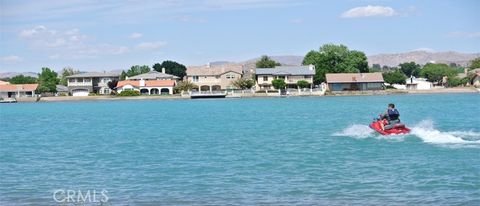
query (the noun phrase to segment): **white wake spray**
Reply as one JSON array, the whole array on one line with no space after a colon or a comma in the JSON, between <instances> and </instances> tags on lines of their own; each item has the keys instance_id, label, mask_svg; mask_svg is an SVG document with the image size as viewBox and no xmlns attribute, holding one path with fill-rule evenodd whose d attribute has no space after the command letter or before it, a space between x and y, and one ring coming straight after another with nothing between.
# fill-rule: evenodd
<instances>
[{"instance_id":1,"label":"white wake spray","mask_svg":"<svg viewBox=\"0 0 480 206\"><path fill-rule=\"evenodd\" d=\"M480 146L480 132L470 131L449 131L445 132L439 130L434 127L434 122L431 120L423 120L412 127L411 133L406 135L388 135L384 136L377 133L367 125L358 124L354 124L347 127L340 132L335 132L332 136L353 137L351 138L361 139L373 137L373 138L399 141L403 141L407 136L414 136L420 138L423 142L432 144L455 145L473 145Z\"/></svg>"},{"instance_id":2,"label":"white wake spray","mask_svg":"<svg viewBox=\"0 0 480 206\"><path fill-rule=\"evenodd\" d=\"M374 134L376 132L369 127L370 126L358 124L354 124L349 126L342 131L341 132L337 132L332 135L337 136L345 136L362 139L363 138L372 137Z\"/></svg>"},{"instance_id":3,"label":"white wake spray","mask_svg":"<svg viewBox=\"0 0 480 206\"><path fill-rule=\"evenodd\" d=\"M431 120L423 120L412 128L411 134L412 134L418 137L423 141L427 143L438 144L480 144L480 133L472 131L458 131L444 132L437 130L434 126L434 122Z\"/></svg>"}]
</instances>

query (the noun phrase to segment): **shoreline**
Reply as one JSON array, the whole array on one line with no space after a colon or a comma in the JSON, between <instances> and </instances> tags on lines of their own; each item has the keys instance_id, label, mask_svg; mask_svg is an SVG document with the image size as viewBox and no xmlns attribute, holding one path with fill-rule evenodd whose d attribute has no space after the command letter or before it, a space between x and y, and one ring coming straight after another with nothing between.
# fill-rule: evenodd
<instances>
[{"instance_id":1,"label":"shoreline","mask_svg":"<svg viewBox=\"0 0 480 206\"><path fill-rule=\"evenodd\" d=\"M448 94L471 93L479 93L478 89L471 87L465 88L448 88L425 90L392 90L370 91L365 91L361 92L355 91L350 92L332 93L328 93L324 95L312 94L296 95L286 96L288 97L319 97L326 96L324 97L347 96L374 96L412 94ZM176 95L154 96L139 96L123 97L113 96L107 95L109 96L91 96L81 97L67 96L45 97L41 97L38 102L58 102L81 101L107 101L130 100L164 100L191 99L189 95ZM239 93L240 94L229 95L225 98L284 98L285 96L281 96L277 94L253 93L255 94L247 93L243 94ZM33 102L31 101L19 101L20 103L25 102Z\"/></svg>"}]
</instances>

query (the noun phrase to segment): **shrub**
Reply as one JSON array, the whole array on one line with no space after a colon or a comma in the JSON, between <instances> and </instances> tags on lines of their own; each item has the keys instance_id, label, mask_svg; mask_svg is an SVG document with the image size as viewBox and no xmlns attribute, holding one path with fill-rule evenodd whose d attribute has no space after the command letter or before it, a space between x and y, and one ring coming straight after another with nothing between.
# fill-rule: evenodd
<instances>
[{"instance_id":1,"label":"shrub","mask_svg":"<svg viewBox=\"0 0 480 206\"><path fill-rule=\"evenodd\" d=\"M309 85L310 84L306 81L304 80L301 80L297 81L297 86L303 89L303 88L307 88Z\"/></svg>"},{"instance_id":2,"label":"shrub","mask_svg":"<svg viewBox=\"0 0 480 206\"><path fill-rule=\"evenodd\" d=\"M448 85L450 87L455 87L459 86L466 85L469 81L468 77L462 78L455 77L451 77L447 79Z\"/></svg>"},{"instance_id":3,"label":"shrub","mask_svg":"<svg viewBox=\"0 0 480 206\"><path fill-rule=\"evenodd\" d=\"M124 91L123 91L117 94L117 96L140 96L140 92L135 90L126 90Z\"/></svg>"}]
</instances>

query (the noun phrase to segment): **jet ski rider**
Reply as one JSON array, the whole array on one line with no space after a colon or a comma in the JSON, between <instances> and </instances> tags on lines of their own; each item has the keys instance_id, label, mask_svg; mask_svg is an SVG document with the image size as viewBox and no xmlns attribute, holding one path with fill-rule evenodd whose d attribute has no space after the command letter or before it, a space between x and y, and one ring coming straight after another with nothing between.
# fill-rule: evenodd
<instances>
[{"instance_id":1,"label":"jet ski rider","mask_svg":"<svg viewBox=\"0 0 480 206\"><path fill-rule=\"evenodd\" d=\"M395 105L393 103L389 103L388 106L387 111L383 114L381 115L381 119L384 120L380 122L381 129L383 130L388 129L392 129L396 123L397 124L400 123L399 115L400 117L399 110L395 109Z\"/></svg>"}]
</instances>

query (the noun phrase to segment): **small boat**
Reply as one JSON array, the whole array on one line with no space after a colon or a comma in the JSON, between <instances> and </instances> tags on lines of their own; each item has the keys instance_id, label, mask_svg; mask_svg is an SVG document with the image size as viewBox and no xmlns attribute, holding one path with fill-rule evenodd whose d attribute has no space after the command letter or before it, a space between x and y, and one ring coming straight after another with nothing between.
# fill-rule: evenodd
<instances>
[{"instance_id":1,"label":"small boat","mask_svg":"<svg viewBox=\"0 0 480 206\"><path fill-rule=\"evenodd\" d=\"M14 98L0 98L0 103L15 103L18 101Z\"/></svg>"},{"instance_id":2,"label":"small boat","mask_svg":"<svg viewBox=\"0 0 480 206\"><path fill-rule=\"evenodd\" d=\"M404 125L405 124L399 123L395 124L391 129L387 129L383 130L382 131L380 123L385 120L375 119L375 121L374 121L369 125L370 127L371 128L376 131L382 135L404 134L408 134L410 131L411 130Z\"/></svg>"}]
</instances>

